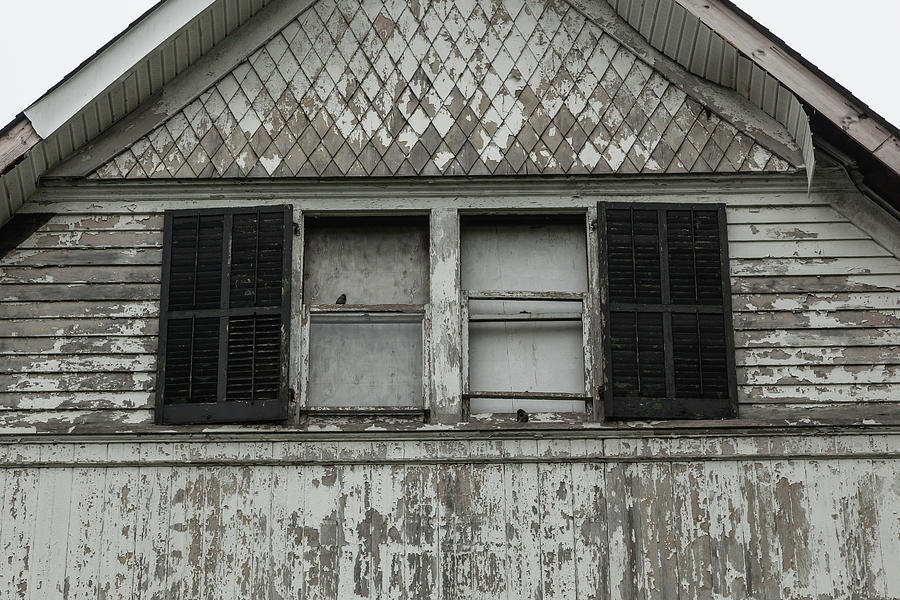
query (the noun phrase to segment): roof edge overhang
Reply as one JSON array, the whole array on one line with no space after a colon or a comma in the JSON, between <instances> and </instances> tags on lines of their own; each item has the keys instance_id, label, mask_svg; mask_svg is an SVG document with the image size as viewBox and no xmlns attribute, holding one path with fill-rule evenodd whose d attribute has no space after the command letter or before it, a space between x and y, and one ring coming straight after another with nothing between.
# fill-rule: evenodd
<instances>
[{"instance_id":1,"label":"roof edge overhang","mask_svg":"<svg viewBox=\"0 0 900 600\"><path fill-rule=\"evenodd\" d=\"M852 159L851 172L855 169L866 182L859 188L870 195L875 194L893 206L895 215L900 208L900 198L896 195L900 185L900 129L887 121L849 91L806 59L729 0L675 0L707 27L714 31L759 67L800 98L809 114L812 133L828 146L838 147Z\"/></svg>"},{"instance_id":2,"label":"roof edge overhang","mask_svg":"<svg viewBox=\"0 0 900 600\"><path fill-rule=\"evenodd\" d=\"M38 135L47 138L81 110L87 104L99 95L149 54L178 32L187 23L194 19L217 0L162 0L148 10L123 32L78 67L24 111Z\"/></svg>"},{"instance_id":3,"label":"roof edge overhang","mask_svg":"<svg viewBox=\"0 0 900 600\"><path fill-rule=\"evenodd\" d=\"M834 136L840 136L844 151L850 154L870 187L895 208L900 209L900 200L892 184L900 181L900 131L811 64L727 0L607 0L569 0L577 6L609 6L655 49L693 74L739 94L784 126L800 147L810 182L814 163L813 132L819 137L829 136L832 147ZM162 0L0 131L0 226L8 219L36 188L37 180L97 136L75 135L71 144L55 141L60 132L122 79L123 75L173 39L190 23L224 0ZM674 27L679 31L673 42L670 32Z\"/></svg>"}]
</instances>

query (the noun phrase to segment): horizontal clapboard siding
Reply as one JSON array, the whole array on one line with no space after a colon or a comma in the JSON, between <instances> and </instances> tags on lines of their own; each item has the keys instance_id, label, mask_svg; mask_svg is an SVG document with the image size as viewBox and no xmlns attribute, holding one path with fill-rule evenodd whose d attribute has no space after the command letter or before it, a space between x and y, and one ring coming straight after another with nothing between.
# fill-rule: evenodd
<instances>
[{"instance_id":1,"label":"horizontal clapboard siding","mask_svg":"<svg viewBox=\"0 0 900 600\"><path fill-rule=\"evenodd\" d=\"M798 419L820 410L843 416L862 415L868 402L877 410L900 409L900 261L830 204L828 195L744 193L708 194L704 199L726 201L728 226L740 418ZM157 345L163 208L234 206L239 200L171 199L111 201L107 195L83 201L65 198L64 189L53 188L53 212L60 212L0 261L0 363L0 407L7 407L0 423L9 428L22 425L22 414L40 425L40 410L58 413L96 410L111 419L152 421L147 400L154 390L153 356ZM349 201L325 198L315 208L350 210ZM530 200L532 205L561 206L572 200L541 197ZM400 199L396 203L411 208L422 202ZM695 200L669 194L665 200Z\"/></svg>"},{"instance_id":2,"label":"horizontal clapboard siding","mask_svg":"<svg viewBox=\"0 0 900 600\"><path fill-rule=\"evenodd\" d=\"M13 251L0 259L0 421L10 428L118 424L126 428L152 423L153 418L160 287L160 270L163 218L161 213L97 215L81 214L57 214Z\"/></svg>"},{"instance_id":3,"label":"horizontal clapboard siding","mask_svg":"<svg viewBox=\"0 0 900 600\"><path fill-rule=\"evenodd\" d=\"M900 406L900 285L900 261L840 213L828 206L762 208L730 207L729 222L736 355L742 418L818 418L823 414L853 414L861 418L895 414Z\"/></svg>"},{"instance_id":4,"label":"horizontal clapboard siding","mask_svg":"<svg viewBox=\"0 0 900 600\"><path fill-rule=\"evenodd\" d=\"M66 590L70 598L202 598L210 588L216 598L464 599L475 598L900 598L900 535L897 442L885 435L845 439L678 439L648 440L363 442L333 443L64 444L11 447L5 460L17 466L0 470L0 509L8 518L0 532L5 585L25 599L47 598L47 590ZM501 464L496 457L530 457L527 462ZM608 457L605 461L579 459L580 452ZM710 456L725 456L728 460L697 460L700 450ZM822 456L824 452L845 454L839 459ZM801 445L804 453L781 452ZM575 458L570 463L540 457ZM28 465L43 460L43 469Z\"/></svg>"}]
</instances>

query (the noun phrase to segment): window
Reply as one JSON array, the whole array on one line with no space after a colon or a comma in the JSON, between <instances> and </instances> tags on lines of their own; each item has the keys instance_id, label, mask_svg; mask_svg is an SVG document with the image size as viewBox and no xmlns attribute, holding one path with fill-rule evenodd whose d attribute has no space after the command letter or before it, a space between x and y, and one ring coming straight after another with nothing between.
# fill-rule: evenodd
<instances>
[{"instance_id":1,"label":"window","mask_svg":"<svg viewBox=\"0 0 900 600\"><path fill-rule=\"evenodd\" d=\"M638 204L600 204L601 302L604 319L605 390L604 404L607 418L699 418L730 417L736 415L736 392L725 212L724 205Z\"/></svg>"},{"instance_id":2,"label":"window","mask_svg":"<svg viewBox=\"0 0 900 600\"><path fill-rule=\"evenodd\" d=\"M595 399L600 399L606 419L725 418L735 416L737 406L725 212L724 205L655 203L603 203L580 214L462 214L447 208L433 224L428 215L341 216L305 214L292 207L166 211L165 218L156 414L159 423L275 422L295 415L428 417L432 401L441 401L442 418L468 420L471 415L550 412L597 419ZM431 273L441 275L441 314L432 319ZM431 362L460 367L432 373ZM431 257L430 235L440 242ZM290 364L288 347L297 349Z\"/></svg>"},{"instance_id":3,"label":"window","mask_svg":"<svg viewBox=\"0 0 900 600\"><path fill-rule=\"evenodd\" d=\"M588 291L585 216L581 214L566 216L469 216L461 219L461 281L464 303L464 347L467 352L463 413L509 413L522 409L528 412L586 412L587 395L583 346L585 338L584 300Z\"/></svg>"},{"instance_id":4,"label":"window","mask_svg":"<svg viewBox=\"0 0 900 600\"><path fill-rule=\"evenodd\" d=\"M308 323L306 347L307 367L304 411L319 414L357 412L400 413L425 411L425 328L429 296L428 217L307 217L305 224L303 291L304 322Z\"/></svg>"},{"instance_id":5,"label":"window","mask_svg":"<svg viewBox=\"0 0 900 600\"><path fill-rule=\"evenodd\" d=\"M165 212L157 402L157 421L165 423L250 422L286 419L289 392L287 386L287 353L289 317L291 239L289 206L250 208Z\"/></svg>"}]
</instances>

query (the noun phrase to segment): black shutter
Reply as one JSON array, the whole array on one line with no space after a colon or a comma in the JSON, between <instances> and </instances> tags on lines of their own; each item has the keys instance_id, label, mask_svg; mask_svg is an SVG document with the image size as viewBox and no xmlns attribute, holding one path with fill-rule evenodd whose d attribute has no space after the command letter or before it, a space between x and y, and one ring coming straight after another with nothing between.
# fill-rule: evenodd
<instances>
[{"instance_id":1,"label":"black shutter","mask_svg":"<svg viewBox=\"0 0 900 600\"><path fill-rule=\"evenodd\" d=\"M290 298L292 221L290 206L229 209L166 211L165 219L157 392L157 422L162 423L206 423L274 421L286 418L289 393L287 379Z\"/></svg>"},{"instance_id":2,"label":"black shutter","mask_svg":"<svg viewBox=\"0 0 900 600\"><path fill-rule=\"evenodd\" d=\"M604 402L607 419L645 418L723 418L736 416L736 390L725 210L723 205L645 204L599 204L602 291L601 302L604 320L605 391Z\"/></svg>"}]
</instances>

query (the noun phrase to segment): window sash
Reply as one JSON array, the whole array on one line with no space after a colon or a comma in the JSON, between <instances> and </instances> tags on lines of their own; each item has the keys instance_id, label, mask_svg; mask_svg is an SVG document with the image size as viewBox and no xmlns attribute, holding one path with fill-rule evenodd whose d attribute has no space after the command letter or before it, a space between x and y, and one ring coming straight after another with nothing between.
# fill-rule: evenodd
<instances>
[{"instance_id":1,"label":"window sash","mask_svg":"<svg viewBox=\"0 0 900 600\"><path fill-rule=\"evenodd\" d=\"M582 344L588 339L587 322L585 311L587 293L550 291L509 291L487 290L463 290L461 294L462 298L462 341L463 351L462 362L463 370L462 421L468 421L470 417L472 399L544 400L549 401L578 401L584 403L584 412L588 414L592 413L593 397L588 394L560 392L501 391L472 390L470 385L469 364L471 349L469 339L469 324L489 322L564 322L579 321L582 325ZM579 304L577 319L571 312L543 313L537 318L524 319L515 314L503 315L471 315L470 304L472 300L479 300L551 302L561 304ZM583 370L587 371L588 365L583 364Z\"/></svg>"},{"instance_id":2,"label":"window sash","mask_svg":"<svg viewBox=\"0 0 900 600\"><path fill-rule=\"evenodd\" d=\"M417 305L310 305L302 304L300 308L302 316L301 344L301 371L299 375L301 390L298 409L301 416L346 417L400 417L427 420L430 410L430 369L429 338L431 319L431 304ZM371 322L382 322L386 323L414 321L420 323L422 351L421 361L422 385L421 404L405 406L377 406L362 404L347 406L340 405L334 406L314 404L320 400L310 397L311 377L310 365L311 361L310 346L312 322L317 318L326 319L345 319L364 318Z\"/></svg>"}]
</instances>

